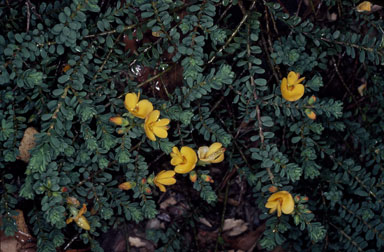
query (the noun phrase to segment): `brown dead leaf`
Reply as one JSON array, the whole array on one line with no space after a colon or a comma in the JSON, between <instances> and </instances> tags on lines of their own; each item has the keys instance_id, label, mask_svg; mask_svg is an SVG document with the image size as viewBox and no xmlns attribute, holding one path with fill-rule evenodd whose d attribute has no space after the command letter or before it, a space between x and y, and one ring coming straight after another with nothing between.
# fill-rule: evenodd
<instances>
[{"instance_id":1,"label":"brown dead leaf","mask_svg":"<svg viewBox=\"0 0 384 252\"><path fill-rule=\"evenodd\" d=\"M248 225L243 220L239 219L238 220L234 219L227 219L224 221L223 230L228 236L235 236L239 235L248 230Z\"/></svg>"},{"instance_id":2,"label":"brown dead leaf","mask_svg":"<svg viewBox=\"0 0 384 252\"><path fill-rule=\"evenodd\" d=\"M131 246L138 247L145 247L146 245L147 244L143 241L142 240L142 239L138 237L134 237L130 236L128 239Z\"/></svg>"},{"instance_id":3,"label":"brown dead leaf","mask_svg":"<svg viewBox=\"0 0 384 252\"><path fill-rule=\"evenodd\" d=\"M205 218L203 217L199 217L199 222L211 228L212 228L212 224Z\"/></svg>"},{"instance_id":4,"label":"brown dead leaf","mask_svg":"<svg viewBox=\"0 0 384 252\"><path fill-rule=\"evenodd\" d=\"M360 95L360 96L364 96L364 90L366 89L367 85L366 81L365 83L361 85L358 87L358 91Z\"/></svg>"},{"instance_id":5,"label":"brown dead leaf","mask_svg":"<svg viewBox=\"0 0 384 252\"><path fill-rule=\"evenodd\" d=\"M175 198L174 197L170 197L164 201L160 204L160 209L166 210L164 209L166 209L170 206L173 206L177 204L177 202Z\"/></svg>"},{"instance_id":6,"label":"brown dead leaf","mask_svg":"<svg viewBox=\"0 0 384 252\"><path fill-rule=\"evenodd\" d=\"M228 235L224 233L223 237L224 241L228 244L230 248L235 249L237 249L247 251L251 251L255 248L260 237L264 231L265 229L265 225L261 225L254 231L247 232L235 238Z\"/></svg>"},{"instance_id":7,"label":"brown dead leaf","mask_svg":"<svg viewBox=\"0 0 384 252\"><path fill-rule=\"evenodd\" d=\"M25 130L24 135L20 143L19 150L19 155L17 158L27 163L29 162L30 156L30 150L35 147L35 139L34 135L37 133L39 133L36 129L32 127L29 127Z\"/></svg>"}]
</instances>

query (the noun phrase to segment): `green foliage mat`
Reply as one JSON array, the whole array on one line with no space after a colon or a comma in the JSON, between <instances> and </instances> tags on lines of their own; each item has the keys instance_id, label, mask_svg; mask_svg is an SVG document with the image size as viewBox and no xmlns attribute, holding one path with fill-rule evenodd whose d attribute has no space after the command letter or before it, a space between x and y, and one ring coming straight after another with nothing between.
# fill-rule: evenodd
<instances>
[{"instance_id":1,"label":"green foliage mat","mask_svg":"<svg viewBox=\"0 0 384 252\"><path fill-rule=\"evenodd\" d=\"M157 186L160 180L166 185L166 195L174 191L188 198L190 205L185 217L165 222L165 229L149 230L149 237L160 251L199 251L198 242L185 240L184 233L193 233L198 218L209 212L217 213L218 237L211 245L211 250L221 251L228 247L220 235L227 208L228 192L238 193L237 183L246 182L246 201L257 209L258 218L265 224L265 230L258 243L264 250L271 250L280 245L288 251L380 251L384 249L384 179L383 172L384 146L383 11L377 6L370 11L357 11L358 0L291 1L245 0L158 1L140 0L99 1L95 0L19 1L0 2L0 203L1 229L7 235L13 235L17 228L14 218L17 209L23 209L33 236L37 238L37 251L52 251L67 248L73 238L77 238L94 251L102 251L98 238L104 232L128 223L144 225L146 220L156 218L163 193ZM175 169L170 163L172 147L190 146L194 151L218 141L225 149L225 159L219 163L198 163L191 174L175 174L175 185L160 179L159 171ZM150 140L144 128L149 119L135 117L123 106L126 93L140 93L140 99L148 99L161 114L160 118L170 119L167 137ZM302 82L305 91L299 99L290 102L280 88L282 81L291 72L306 78ZM277 211L272 213L265 206L272 192L288 191L294 201L294 211L287 210L289 202L275 201ZM30 127L37 129L30 158L22 161L20 146L25 130ZM109 119L121 116L126 124L115 125ZM128 190L121 190L118 186L125 182ZM288 86L294 80L288 76Z\"/></svg>"}]
</instances>

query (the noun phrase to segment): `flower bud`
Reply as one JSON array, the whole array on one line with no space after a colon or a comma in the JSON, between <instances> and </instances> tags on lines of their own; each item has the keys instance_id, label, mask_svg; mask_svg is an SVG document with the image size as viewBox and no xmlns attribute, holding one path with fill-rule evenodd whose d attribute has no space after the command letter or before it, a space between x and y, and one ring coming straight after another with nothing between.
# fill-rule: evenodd
<instances>
[{"instance_id":1,"label":"flower bud","mask_svg":"<svg viewBox=\"0 0 384 252\"><path fill-rule=\"evenodd\" d=\"M300 198L302 199L300 200L304 201L308 201L310 199L306 196L304 196Z\"/></svg>"},{"instance_id":2,"label":"flower bud","mask_svg":"<svg viewBox=\"0 0 384 252\"><path fill-rule=\"evenodd\" d=\"M316 118L316 114L310 109L306 109L305 112L309 119L310 118L311 120L315 120Z\"/></svg>"},{"instance_id":3,"label":"flower bud","mask_svg":"<svg viewBox=\"0 0 384 252\"><path fill-rule=\"evenodd\" d=\"M268 189L269 192L274 193L279 189L275 186L270 186Z\"/></svg>"},{"instance_id":4,"label":"flower bud","mask_svg":"<svg viewBox=\"0 0 384 252\"><path fill-rule=\"evenodd\" d=\"M66 187L62 187L61 190L61 192L65 193L63 192L68 192L68 188Z\"/></svg>"},{"instance_id":5,"label":"flower bud","mask_svg":"<svg viewBox=\"0 0 384 252\"><path fill-rule=\"evenodd\" d=\"M203 174L201 177L205 182L213 183L214 182L212 178L211 177L211 176Z\"/></svg>"},{"instance_id":6,"label":"flower bud","mask_svg":"<svg viewBox=\"0 0 384 252\"><path fill-rule=\"evenodd\" d=\"M133 182L127 182L129 181L125 182L119 185L118 188L122 190L129 190L133 188L134 186L135 188L135 183Z\"/></svg>"},{"instance_id":7,"label":"flower bud","mask_svg":"<svg viewBox=\"0 0 384 252\"><path fill-rule=\"evenodd\" d=\"M294 198L294 199L297 204L300 200L300 196L298 195L297 194Z\"/></svg>"},{"instance_id":8,"label":"flower bud","mask_svg":"<svg viewBox=\"0 0 384 252\"><path fill-rule=\"evenodd\" d=\"M317 99L317 97L313 95L309 98L308 103L310 105L311 105L315 103Z\"/></svg>"},{"instance_id":9,"label":"flower bud","mask_svg":"<svg viewBox=\"0 0 384 252\"><path fill-rule=\"evenodd\" d=\"M117 125L121 126L123 123L124 119L122 117L118 116L119 117L112 117L108 120L111 122Z\"/></svg>"},{"instance_id":10,"label":"flower bud","mask_svg":"<svg viewBox=\"0 0 384 252\"><path fill-rule=\"evenodd\" d=\"M194 183L197 179L197 175L195 171L193 171L189 173L189 178L192 183Z\"/></svg>"},{"instance_id":11,"label":"flower bud","mask_svg":"<svg viewBox=\"0 0 384 252\"><path fill-rule=\"evenodd\" d=\"M143 185L147 183L147 179L145 178L144 177L141 181L141 185L142 183Z\"/></svg>"},{"instance_id":12,"label":"flower bud","mask_svg":"<svg viewBox=\"0 0 384 252\"><path fill-rule=\"evenodd\" d=\"M62 71L65 73L72 68L71 67L69 64L67 64L63 67Z\"/></svg>"},{"instance_id":13,"label":"flower bud","mask_svg":"<svg viewBox=\"0 0 384 252\"><path fill-rule=\"evenodd\" d=\"M146 194L151 194L152 192L150 188L148 187L147 186L144 190Z\"/></svg>"}]
</instances>

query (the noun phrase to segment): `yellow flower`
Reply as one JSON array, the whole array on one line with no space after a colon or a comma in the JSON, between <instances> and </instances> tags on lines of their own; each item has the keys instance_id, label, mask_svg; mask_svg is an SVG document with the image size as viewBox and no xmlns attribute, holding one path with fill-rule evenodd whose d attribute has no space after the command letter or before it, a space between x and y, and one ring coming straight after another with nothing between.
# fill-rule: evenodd
<instances>
[{"instance_id":1,"label":"yellow flower","mask_svg":"<svg viewBox=\"0 0 384 252\"><path fill-rule=\"evenodd\" d=\"M139 102L140 93L139 92L137 96L135 93L127 93L125 97L125 99L124 104L126 109L133 115L139 118L140 118L144 119L152 110L153 112L153 106L151 102L146 99L142 100Z\"/></svg>"},{"instance_id":2,"label":"yellow flower","mask_svg":"<svg viewBox=\"0 0 384 252\"><path fill-rule=\"evenodd\" d=\"M270 208L269 214L274 213L277 209L277 213L278 217L280 217L282 212L285 214L289 214L293 212L294 208L294 201L292 196L289 192L285 191L278 191L280 192L273 193L268 199L266 204L265 205L266 208Z\"/></svg>"},{"instance_id":3,"label":"yellow flower","mask_svg":"<svg viewBox=\"0 0 384 252\"><path fill-rule=\"evenodd\" d=\"M208 147L208 146L203 146L198 149L198 156L200 160L203 164L210 163L218 163L223 161L224 160L224 156L225 148L223 148L221 143L215 142Z\"/></svg>"},{"instance_id":4,"label":"yellow flower","mask_svg":"<svg viewBox=\"0 0 384 252\"><path fill-rule=\"evenodd\" d=\"M360 3L356 8L357 11L359 12L363 12L367 11L367 12L371 11L372 7L372 3L368 1L364 1Z\"/></svg>"},{"instance_id":5,"label":"yellow flower","mask_svg":"<svg viewBox=\"0 0 384 252\"><path fill-rule=\"evenodd\" d=\"M165 192L166 192L166 189L164 185L172 185L176 183L176 179L174 177L175 173L176 172L171 170L167 171L163 170L157 174L153 181L156 186L159 187L160 191Z\"/></svg>"},{"instance_id":6,"label":"yellow flower","mask_svg":"<svg viewBox=\"0 0 384 252\"><path fill-rule=\"evenodd\" d=\"M160 119L159 121L160 112L159 110L155 110L151 112L150 112L146 118L145 117L144 129L147 136L150 140L155 141L156 141L156 136L160 138L167 138L168 134L167 131L169 127L167 126L170 122L170 120L166 118Z\"/></svg>"},{"instance_id":7,"label":"yellow flower","mask_svg":"<svg viewBox=\"0 0 384 252\"><path fill-rule=\"evenodd\" d=\"M171 161L171 165L175 166L175 172L178 173L182 174L187 173L191 171L195 168L197 161L197 156L195 151L191 148L187 146L185 146L180 149L180 152L177 147L173 147L172 150L171 157L172 157Z\"/></svg>"},{"instance_id":8,"label":"yellow flower","mask_svg":"<svg viewBox=\"0 0 384 252\"><path fill-rule=\"evenodd\" d=\"M281 85L281 92L284 99L288 101L296 101L300 99L304 94L304 87L305 86L300 83L305 79L304 77L299 79L300 75L299 74L292 71L288 73L288 78L283 78Z\"/></svg>"},{"instance_id":9,"label":"yellow flower","mask_svg":"<svg viewBox=\"0 0 384 252\"><path fill-rule=\"evenodd\" d=\"M86 230L90 230L90 226L88 221L87 220L83 215L87 210L86 206L84 203L83 206L79 211L75 208L74 207L70 207L72 215L76 217L71 217L66 220L66 224L68 224L72 222L73 221L81 228L82 228Z\"/></svg>"}]
</instances>

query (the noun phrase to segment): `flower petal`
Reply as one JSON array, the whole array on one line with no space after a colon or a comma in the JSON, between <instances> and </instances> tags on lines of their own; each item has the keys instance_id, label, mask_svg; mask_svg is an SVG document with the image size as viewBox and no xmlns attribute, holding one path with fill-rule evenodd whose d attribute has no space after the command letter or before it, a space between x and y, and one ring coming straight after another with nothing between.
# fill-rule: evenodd
<instances>
[{"instance_id":1,"label":"flower petal","mask_svg":"<svg viewBox=\"0 0 384 252\"><path fill-rule=\"evenodd\" d=\"M169 178L174 176L175 174L176 173L172 170L168 170L166 171L164 170L160 172L156 177L157 178L161 178L159 179L165 178Z\"/></svg>"},{"instance_id":2,"label":"flower petal","mask_svg":"<svg viewBox=\"0 0 384 252\"><path fill-rule=\"evenodd\" d=\"M167 131L167 127L165 126L161 126L159 127L155 124L153 127L153 132L157 137L162 138L167 138L168 134Z\"/></svg>"},{"instance_id":3,"label":"flower petal","mask_svg":"<svg viewBox=\"0 0 384 252\"><path fill-rule=\"evenodd\" d=\"M175 172L180 174L184 174L189 172L193 170L194 169L196 164L194 163L195 164L189 163L184 163L186 164L177 165L174 169Z\"/></svg>"},{"instance_id":4,"label":"flower petal","mask_svg":"<svg viewBox=\"0 0 384 252\"><path fill-rule=\"evenodd\" d=\"M166 192L166 190L165 186L154 181L155 185L161 190L159 191Z\"/></svg>"},{"instance_id":5,"label":"flower petal","mask_svg":"<svg viewBox=\"0 0 384 252\"><path fill-rule=\"evenodd\" d=\"M136 106L138 102L139 98L135 93L127 93L125 97L125 101L124 102L125 108L129 111L133 110Z\"/></svg>"},{"instance_id":6,"label":"flower petal","mask_svg":"<svg viewBox=\"0 0 384 252\"><path fill-rule=\"evenodd\" d=\"M282 212L285 214L291 214L294 210L294 205L295 207L294 201L292 195L288 193L288 194L283 197L282 208Z\"/></svg>"},{"instance_id":7,"label":"flower petal","mask_svg":"<svg viewBox=\"0 0 384 252\"><path fill-rule=\"evenodd\" d=\"M201 146L200 148L199 146L198 152L198 156L200 160L205 159L207 157L207 153L209 149L209 147L207 146Z\"/></svg>"},{"instance_id":8,"label":"flower petal","mask_svg":"<svg viewBox=\"0 0 384 252\"><path fill-rule=\"evenodd\" d=\"M166 118L162 118L164 119L161 119L156 122L156 126L165 126L169 124L170 123L170 119Z\"/></svg>"},{"instance_id":9,"label":"flower petal","mask_svg":"<svg viewBox=\"0 0 384 252\"><path fill-rule=\"evenodd\" d=\"M146 122L144 125L144 128L146 135L150 140L155 141L156 141L156 138L152 131L150 129L148 125L147 124Z\"/></svg>"},{"instance_id":10,"label":"flower petal","mask_svg":"<svg viewBox=\"0 0 384 252\"><path fill-rule=\"evenodd\" d=\"M165 185L172 185L176 183L176 179L172 177L168 178L166 178L158 179L157 182L162 184Z\"/></svg>"},{"instance_id":11,"label":"flower petal","mask_svg":"<svg viewBox=\"0 0 384 252\"><path fill-rule=\"evenodd\" d=\"M219 163L223 161L224 159L224 153L222 153L219 157L212 161L210 162L213 163Z\"/></svg>"},{"instance_id":12,"label":"flower petal","mask_svg":"<svg viewBox=\"0 0 384 252\"><path fill-rule=\"evenodd\" d=\"M188 163L196 163L197 161L197 155L195 151L191 148L187 146L183 146L180 151L182 155L186 158Z\"/></svg>"},{"instance_id":13,"label":"flower petal","mask_svg":"<svg viewBox=\"0 0 384 252\"><path fill-rule=\"evenodd\" d=\"M146 100L141 100L141 101L137 103L138 111L134 113L133 111L132 114L133 114L137 117L144 119L149 113L153 111L153 107L152 103L148 100L144 99Z\"/></svg>"},{"instance_id":14,"label":"flower petal","mask_svg":"<svg viewBox=\"0 0 384 252\"><path fill-rule=\"evenodd\" d=\"M299 77L299 74L292 71L290 73L289 71L288 78L288 85L291 85L296 84Z\"/></svg>"},{"instance_id":15,"label":"flower petal","mask_svg":"<svg viewBox=\"0 0 384 252\"><path fill-rule=\"evenodd\" d=\"M145 123L149 122L148 123L157 121L160 115L160 111L158 110L154 110L148 114L146 118Z\"/></svg>"},{"instance_id":16,"label":"flower petal","mask_svg":"<svg viewBox=\"0 0 384 252\"><path fill-rule=\"evenodd\" d=\"M214 142L216 143L211 144L208 151L206 155L209 156L214 153L218 151L222 146L222 144L218 142Z\"/></svg>"}]
</instances>

